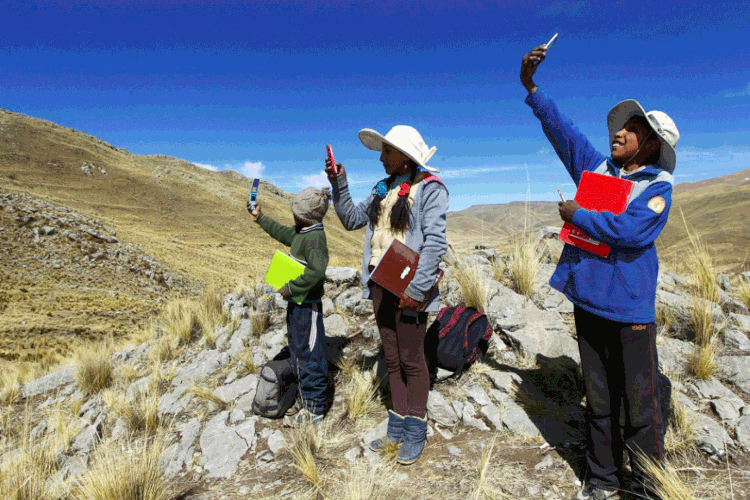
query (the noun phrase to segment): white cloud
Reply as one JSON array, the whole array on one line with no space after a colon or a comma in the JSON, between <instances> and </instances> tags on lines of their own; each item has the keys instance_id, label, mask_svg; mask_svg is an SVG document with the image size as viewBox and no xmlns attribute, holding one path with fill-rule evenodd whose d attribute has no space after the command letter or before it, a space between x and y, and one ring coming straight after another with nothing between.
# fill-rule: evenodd
<instances>
[{"instance_id":1,"label":"white cloud","mask_svg":"<svg viewBox=\"0 0 750 500\"><path fill-rule=\"evenodd\" d=\"M730 89L724 93L724 97L729 97L727 98L735 97L750 96L750 82L744 88L736 89Z\"/></svg>"},{"instance_id":2,"label":"white cloud","mask_svg":"<svg viewBox=\"0 0 750 500\"><path fill-rule=\"evenodd\" d=\"M266 167L262 162L258 162L246 161L242 166L237 169L242 174L249 178L261 178L262 174Z\"/></svg>"},{"instance_id":3,"label":"white cloud","mask_svg":"<svg viewBox=\"0 0 750 500\"><path fill-rule=\"evenodd\" d=\"M214 166L209 164L205 164L196 162L193 162L193 164L199 167L203 168L207 170L213 171L215 172L219 170L218 168Z\"/></svg>"},{"instance_id":4,"label":"white cloud","mask_svg":"<svg viewBox=\"0 0 750 500\"><path fill-rule=\"evenodd\" d=\"M304 176L298 184L298 186L302 189L309 187L321 188L330 186L330 183L325 172L321 172L313 175Z\"/></svg>"}]
</instances>

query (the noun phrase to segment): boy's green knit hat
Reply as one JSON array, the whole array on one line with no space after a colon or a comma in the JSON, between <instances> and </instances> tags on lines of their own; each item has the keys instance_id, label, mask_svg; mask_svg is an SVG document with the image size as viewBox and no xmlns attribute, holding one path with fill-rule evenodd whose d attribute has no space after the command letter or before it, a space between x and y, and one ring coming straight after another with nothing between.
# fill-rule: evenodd
<instances>
[{"instance_id":1,"label":"boy's green knit hat","mask_svg":"<svg viewBox=\"0 0 750 500\"><path fill-rule=\"evenodd\" d=\"M301 221L308 225L312 225L320 223L327 212L331 196L328 188L319 189L315 188L307 188L294 196L291 202L291 208L294 215Z\"/></svg>"}]
</instances>

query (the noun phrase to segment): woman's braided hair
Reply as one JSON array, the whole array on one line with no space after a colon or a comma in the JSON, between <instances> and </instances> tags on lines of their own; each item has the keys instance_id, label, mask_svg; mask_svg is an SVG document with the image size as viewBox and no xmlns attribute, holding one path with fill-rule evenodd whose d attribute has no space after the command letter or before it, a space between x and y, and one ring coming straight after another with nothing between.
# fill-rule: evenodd
<instances>
[{"instance_id":1,"label":"woman's braided hair","mask_svg":"<svg viewBox=\"0 0 750 500\"><path fill-rule=\"evenodd\" d=\"M418 170L416 163L412 161L410 166L411 172L408 183L409 189L402 189L390 215L390 223L393 230L400 231L407 230L409 223L410 213L409 200L408 202L410 188L413 184ZM379 219L381 210L381 204L396 177L395 173L386 180L381 182L376 189L375 195L366 212L373 225L376 225ZM380 186L383 182L383 187Z\"/></svg>"}]
</instances>

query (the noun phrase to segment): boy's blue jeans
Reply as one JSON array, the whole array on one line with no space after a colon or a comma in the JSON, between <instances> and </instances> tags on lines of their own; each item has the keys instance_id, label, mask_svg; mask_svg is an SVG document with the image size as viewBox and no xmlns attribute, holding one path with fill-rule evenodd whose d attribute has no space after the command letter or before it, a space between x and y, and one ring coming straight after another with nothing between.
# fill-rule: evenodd
<instances>
[{"instance_id":1,"label":"boy's blue jeans","mask_svg":"<svg viewBox=\"0 0 750 500\"><path fill-rule=\"evenodd\" d=\"M317 415L325 413L328 408L328 373L327 350L323 320L322 301L304 302L300 305L290 300L287 310L287 336L291 357L291 362L299 381L299 385L305 408Z\"/></svg>"}]
</instances>

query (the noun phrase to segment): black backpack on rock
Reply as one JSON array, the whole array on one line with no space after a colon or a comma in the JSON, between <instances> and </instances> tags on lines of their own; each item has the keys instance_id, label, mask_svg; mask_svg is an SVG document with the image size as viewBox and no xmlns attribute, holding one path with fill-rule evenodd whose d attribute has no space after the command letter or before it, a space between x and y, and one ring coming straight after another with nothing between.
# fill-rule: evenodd
<instances>
[{"instance_id":1,"label":"black backpack on rock","mask_svg":"<svg viewBox=\"0 0 750 500\"><path fill-rule=\"evenodd\" d=\"M261 369L255 396L252 405L252 412L267 418L283 418L286 412L293 404L297 395L298 387L298 382L290 360L286 359L275 359L267 362Z\"/></svg>"},{"instance_id":2,"label":"black backpack on rock","mask_svg":"<svg viewBox=\"0 0 750 500\"><path fill-rule=\"evenodd\" d=\"M440 310L436 319L428 329L425 342L425 353L431 373L435 373L439 367L454 372L454 375L459 375L487 351L493 330L486 315L471 307L460 305L452 307L445 307Z\"/></svg>"}]
</instances>

